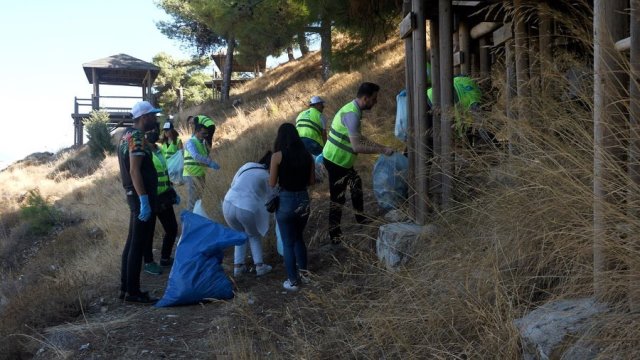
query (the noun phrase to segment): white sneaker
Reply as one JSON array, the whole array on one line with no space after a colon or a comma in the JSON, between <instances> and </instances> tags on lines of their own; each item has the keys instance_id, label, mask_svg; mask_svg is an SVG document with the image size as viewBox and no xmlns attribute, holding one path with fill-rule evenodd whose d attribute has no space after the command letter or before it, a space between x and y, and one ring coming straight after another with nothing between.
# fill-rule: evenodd
<instances>
[{"instance_id":1,"label":"white sneaker","mask_svg":"<svg viewBox=\"0 0 640 360\"><path fill-rule=\"evenodd\" d=\"M242 267L238 267L234 266L234 269L233 276L236 277L242 276L243 274L247 273L247 269L245 265L240 266Z\"/></svg>"},{"instance_id":2,"label":"white sneaker","mask_svg":"<svg viewBox=\"0 0 640 360\"><path fill-rule=\"evenodd\" d=\"M299 288L298 286L291 283L288 279L284 281L283 286L284 289L290 291L294 292L299 290Z\"/></svg>"},{"instance_id":3,"label":"white sneaker","mask_svg":"<svg viewBox=\"0 0 640 360\"><path fill-rule=\"evenodd\" d=\"M272 266L271 266L267 264L263 264L259 266L256 266L256 276L262 276L268 273L272 270Z\"/></svg>"}]
</instances>

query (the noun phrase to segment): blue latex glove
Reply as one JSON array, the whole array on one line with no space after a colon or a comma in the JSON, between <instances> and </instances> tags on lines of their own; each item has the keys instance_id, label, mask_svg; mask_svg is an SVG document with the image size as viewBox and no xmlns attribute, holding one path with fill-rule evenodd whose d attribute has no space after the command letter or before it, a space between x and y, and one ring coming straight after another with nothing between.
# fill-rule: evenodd
<instances>
[{"instance_id":1,"label":"blue latex glove","mask_svg":"<svg viewBox=\"0 0 640 360\"><path fill-rule=\"evenodd\" d=\"M210 159L209 167L215 170L221 169L220 168L220 167L215 161L211 160Z\"/></svg>"},{"instance_id":2,"label":"blue latex glove","mask_svg":"<svg viewBox=\"0 0 640 360\"><path fill-rule=\"evenodd\" d=\"M176 197L174 205L179 205L181 201L181 200L180 196L176 194Z\"/></svg>"},{"instance_id":3,"label":"blue latex glove","mask_svg":"<svg viewBox=\"0 0 640 360\"><path fill-rule=\"evenodd\" d=\"M145 221L145 222L149 220L151 216L151 210L148 198L148 195L141 195L139 196L140 204L140 212L137 218L141 221Z\"/></svg>"}]
</instances>

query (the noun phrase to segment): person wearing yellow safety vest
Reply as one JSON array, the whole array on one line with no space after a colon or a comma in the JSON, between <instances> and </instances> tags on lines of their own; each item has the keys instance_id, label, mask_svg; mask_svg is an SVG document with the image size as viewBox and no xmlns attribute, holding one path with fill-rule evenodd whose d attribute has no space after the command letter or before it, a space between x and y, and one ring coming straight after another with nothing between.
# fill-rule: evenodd
<instances>
[{"instance_id":1,"label":"person wearing yellow safety vest","mask_svg":"<svg viewBox=\"0 0 640 360\"><path fill-rule=\"evenodd\" d=\"M221 167L216 162L209 158L209 148L205 144L208 131L202 123L196 123L193 136L186 142L184 152L184 163L183 176L188 189L188 197L187 210L192 211L197 200L201 199L203 190L205 185L205 173L207 167L217 170Z\"/></svg>"},{"instance_id":2,"label":"person wearing yellow safety vest","mask_svg":"<svg viewBox=\"0 0 640 360\"><path fill-rule=\"evenodd\" d=\"M179 139L179 134L174 128L172 122L166 121L163 126L163 136L160 138L162 155L163 154L166 160L183 148L183 144L181 139Z\"/></svg>"},{"instance_id":3,"label":"person wearing yellow safety vest","mask_svg":"<svg viewBox=\"0 0 640 360\"><path fill-rule=\"evenodd\" d=\"M205 115L198 115L194 116L189 116L187 119L188 124L191 125L191 124L195 127L196 124L202 124L207 130L207 135L205 139L205 145L210 148L212 147L212 140L216 129L215 122L209 117Z\"/></svg>"},{"instance_id":4,"label":"person wearing yellow safety vest","mask_svg":"<svg viewBox=\"0 0 640 360\"><path fill-rule=\"evenodd\" d=\"M316 156L320 154L327 139L326 128L326 119L322 113L324 108L324 100L318 96L313 96L309 103L309 108L301 112L296 119L295 125L298 133L307 150L313 155Z\"/></svg>"},{"instance_id":5,"label":"person wearing yellow safety vest","mask_svg":"<svg viewBox=\"0 0 640 360\"><path fill-rule=\"evenodd\" d=\"M484 138L488 133L481 129L473 129L474 121L474 113L480 109L482 94L475 80L470 77L462 75L458 75L453 78L455 115L453 127L457 136L463 139L466 135L471 144L473 141L473 130L479 130L480 137ZM429 107L432 107L432 87L427 90L427 98Z\"/></svg>"},{"instance_id":6,"label":"person wearing yellow safety vest","mask_svg":"<svg viewBox=\"0 0 640 360\"><path fill-rule=\"evenodd\" d=\"M377 102L377 98L380 87L375 83L364 82L359 87L356 99L343 106L334 116L323 152L323 161L329 176L330 196L331 200L329 210L329 227L330 237L333 244L339 244L342 236L340 225L342 213L342 207L346 201L345 193L348 185L350 191L352 204L356 213L356 221L362 225L371 221L363 215L363 204L362 181L353 166L359 153L370 154L379 153L389 155L393 153L392 149L369 140L361 134L361 126L362 112L371 109Z\"/></svg>"},{"instance_id":7,"label":"person wearing yellow safety vest","mask_svg":"<svg viewBox=\"0 0 640 360\"><path fill-rule=\"evenodd\" d=\"M180 202L180 198L173 187L170 181L168 172L166 159L161 149L156 144L159 138L159 127L146 133L146 137L153 150L153 156L152 160L158 176L157 193L157 202L155 210L155 214L162 225L165 232L162 244L160 264L154 263L152 248L153 250L153 237L151 237L145 246L144 254L144 272L154 275L160 275L162 272L162 267L167 267L172 265L173 261L171 257L172 250L177 236L178 227L173 205L178 205Z\"/></svg>"}]
</instances>

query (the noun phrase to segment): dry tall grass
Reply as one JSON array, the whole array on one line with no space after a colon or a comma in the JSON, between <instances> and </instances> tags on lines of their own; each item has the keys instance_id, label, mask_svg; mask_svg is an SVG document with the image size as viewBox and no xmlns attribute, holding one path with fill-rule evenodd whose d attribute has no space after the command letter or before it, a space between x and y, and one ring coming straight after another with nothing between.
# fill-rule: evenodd
<instances>
[{"instance_id":1,"label":"dry tall grass","mask_svg":"<svg viewBox=\"0 0 640 360\"><path fill-rule=\"evenodd\" d=\"M455 200L451 209L433 214L432 221L440 229L420 245L414 259L400 271L390 272L380 265L368 246L382 220L368 228L354 230L347 253L326 251L321 247L326 230L326 185L315 187L310 234L311 250L324 260L315 266L314 286L272 308L251 305L252 289L239 289L227 318L213 325L225 330L210 333L208 349L224 349L231 358L349 358L512 359L521 357L519 337L513 321L539 305L555 299L591 296L592 292L592 226L593 134L589 95L581 99L587 107L561 96L568 85L563 73L576 59L569 54L557 53L557 66L548 66L542 74L545 87L535 99L520 99L530 115L517 122L504 117L503 72L498 65L492 74L497 100L485 119L486 127L513 140L510 147L474 150L461 145L456 149ZM38 186L44 195L57 199L56 206L85 220L78 226L65 229L16 273L5 270L3 278L2 347L16 351L20 334L32 334L30 329L62 321L80 313L82 302L117 290L118 259L127 229L122 214L127 212L118 179L116 158L108 157L93 176L60 182L45 179L56 164L39 167L27 167L0 174L6 192L0 241L8 241L7 230L20 221L13 216L21 193ZM318 77L319 55L279 67L264 77L235 90L232 96L244 100L238 108L207 106L187 111L184 115L205 112L219 121L213 158L223 166L219 172L208 171L204 206L211 217L221 221L220 203L237 168L246 161L258 159L272 144L278 124L292 120L311 95L321 95L327 102L326 113L331 114L352 97L359 81L368 80L383 84L380 102L367 117L364 133L390 144L396 94L403 85L403 52L400 42L391 41L375 49L374 60L354 73L336 75L323 85ZM609 311L599 316L585 333L574 334L570 340L580 338L601 351L599 358L637 358L640 353L640 318L629 310L628 287L637 283L640 256L637 245L638 219L625 207L613 205L607 209L612 228L606 244L610 265L607 280ZM611 159L610 168L617 170L611 187L619 197L640 191L630 183L624 165ZM359 166L364 181L368 183L372 157L363 157ZM89 238L93 227L102 229L103 237ZM540 86L539 78L533 78L532 85Z\"/></svg>"}]
</instances>

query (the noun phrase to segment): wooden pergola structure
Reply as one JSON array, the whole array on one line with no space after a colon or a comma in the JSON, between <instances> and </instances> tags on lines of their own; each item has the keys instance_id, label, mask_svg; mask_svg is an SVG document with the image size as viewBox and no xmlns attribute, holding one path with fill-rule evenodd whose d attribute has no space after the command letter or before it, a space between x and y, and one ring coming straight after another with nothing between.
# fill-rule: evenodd
<instances>
[{"instance_id":1,"label":"wooden pergola structure","mask_svg":"<svg viewBox=\"0 0 640 360\"><path fill-rule=\"evenodd\" d=\"M492 64L490 50L500 46L505 66L505 84L493 84L503 86L506 96L506 116L514 122L527 117L527 109L518 101L534 95L544 87L530 88L530 77L553 63L552 53L556 28L549 7L560 4L550 0L489 0L467 1L437 0L404 0L404 18L399 27L406 48L406 86L408 95L409 133L409 184L413 192L410 196L410 207L417 223L425 224L431 209L447 209L451 203L453 168L453 139L451 126L453 119L454 91L451 79L455 73L469 74L480 80L488 80ZM611 196L613 171L607 163L606 159L620 159L634 186L640 185L640 0L593 0L587 4L593 8L593 62L594 82L593 93L594 157L593 180L593 211L594 287L596 296L603 296L605 292L602 285L606 267L605 239L610 238L614 232L605 210L607 206L626 206L630 214L639 215L640 194L629 194L623 203ZM433 109L428 110L425 96L414 96L427 90L426 63L430 61L433 92ZM640 290L636 283L630 291L630 300L640 303ZM620 143L626 144L626 158L620 155ZM626 135L627 143L619 138ZM623 67L626 60L630 68Z\"/></svg>"},{"instance_id":2,"label":"wooden pergola structure","mask_svg":"<svg viewBox=\"0 0 640 360\"><path fill-rule=\"evenodd\" d=\"M83 68L89 83L93 85L93 93L90 99L75 97L74 102L74 113L71 115L74 121L74 145L83 144L83 120L89 117L91 111L99 110L107 112L110 120L108 125L112 127L127 126L132 123L130 108L114 107L104 107L100 105L101 99L135 99L153 102L152 86L161 69L155 65L125 54L118 54L83 64ZM142 88L141 97L121 96L100 96L100 85L136 86ZM90 111L80 111L82 109L90 107Z\"/></svg>"}]
</instances>

